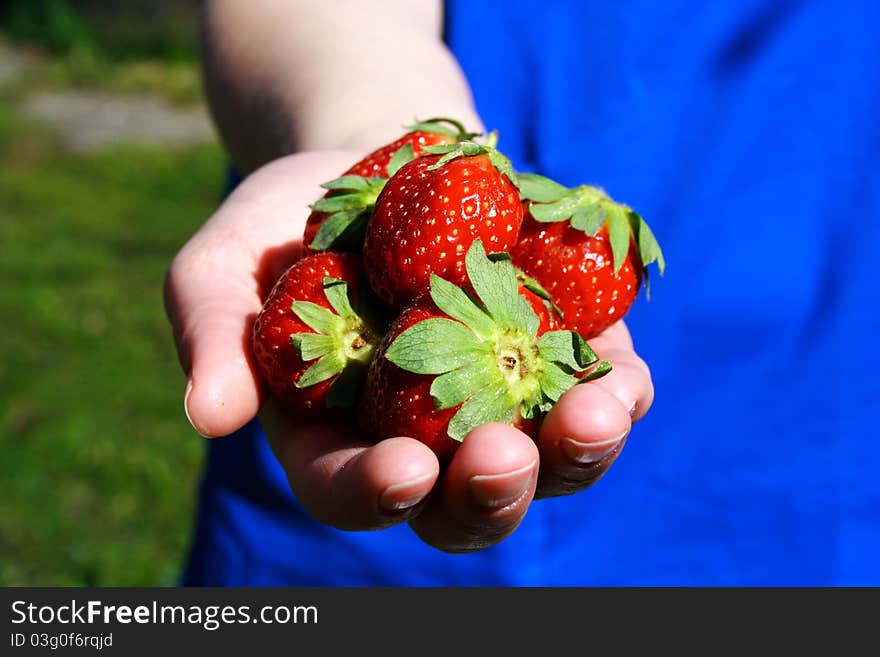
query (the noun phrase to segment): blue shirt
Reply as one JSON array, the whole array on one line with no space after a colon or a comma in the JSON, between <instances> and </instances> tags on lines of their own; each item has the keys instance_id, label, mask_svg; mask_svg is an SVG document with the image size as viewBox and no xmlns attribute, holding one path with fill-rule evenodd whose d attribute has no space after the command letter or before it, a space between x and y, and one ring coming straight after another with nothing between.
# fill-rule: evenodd
<instances>
[{"instance_id":1,"label":"blue shirt","mask_svg":"<svg viewBox=\"0 0 880 657\"><path fill-rule=\"evenodd\" d=\"M596 486L578 495L534 502L519 530L496 547L471 555L445 555L422 544L407 526L371 533L344 533L315 522L297 505L256 421L229 437L210 442L194 541L184 580L185 584L358 585L880 585L880 431L877 426L880 320L874 256L880 241L880 8L877 2L794 1L652 2L549 1L540 5L524 1L459 0L447 3L446 39L472 85L480 114L518 170L540 172L567 184L595 183L645 216L661 243L669 264L665 278L653 277L652 300L638 299L627 317L638 351L653 368L655 406L633 432L619 460Z\"/></svg>"}]
</instances>

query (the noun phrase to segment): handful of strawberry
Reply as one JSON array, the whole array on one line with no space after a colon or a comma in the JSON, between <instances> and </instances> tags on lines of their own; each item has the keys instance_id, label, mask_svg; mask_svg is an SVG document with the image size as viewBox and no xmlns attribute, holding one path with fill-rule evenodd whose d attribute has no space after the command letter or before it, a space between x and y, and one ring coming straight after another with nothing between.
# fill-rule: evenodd
<instances>
[{"instance_id":1,"label":"handful of strawberry","mask_svg":"<svg viewBox=\"0 0 880 657\"><path fill-rule=\"evenodd\" d=\"M471 429L488 422L507 422L534 436L543 417L572 386L605 375L611 368L585 343L627 313L646 275L646 265L656 261L662 274L665 262L653 234L639 215L590 186L568 189L536 174L516 174L507 158L496 149L496 134L479 143L455 120L435 119L414 125L402 138L371 153L339 178L324 185L328 193L314 203L304 236L307 255L278 279L254 325L253 349L257 365L272 394L305 420L350 416L375 440L402 435L418 438L446 461Z\"/></svg>"}]
</instances>

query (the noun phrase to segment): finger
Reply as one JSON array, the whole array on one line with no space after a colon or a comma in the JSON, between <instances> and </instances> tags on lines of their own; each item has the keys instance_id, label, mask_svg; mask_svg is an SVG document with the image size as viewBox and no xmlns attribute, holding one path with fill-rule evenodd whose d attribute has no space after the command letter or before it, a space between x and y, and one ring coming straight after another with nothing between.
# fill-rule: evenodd
<instances>
[{"instance_id":1,"label":"finger","mask_svg":"<svg viewBox=\"0 0 880 657\"><path fill-rule=\"evenodd\" d=\"M588 342L600 358L607 360L612 364L612 371L593 383L611 393L629 412L634 422L644 417L653 402L654 390L650 371L646 363L635 353L632 340L628 330L623 321L618 321L601 334Z\"/></svg>"},{"instance_id":2,"label":"finger","mask_svg":"<svg viewBox=\"0 0 880 657\"><path fill-rule=\"evenodd\" d=\"M576 386L563 395L545 419L539 432L538 447L541 457L541 468L536 497L544 497L569 494L585 489L597 481L605 472L620 452L631 427L631 419L627 410L614 395L593 383L587 383Z\"/></svg>"},{"instance_id":3,"label":"finger","mask_svg":"<svg viewBox=\"0 0 880 657\"><path fill-rule=\"evenodd\" d=\"M439 473L439 464L433 452L422 443L410 438L391 438L372 445L362 440L348 424L324 425L303 425L285 413L271 400L264 407L261 417L274 452L286 473L291 487L298 500L309 513L323 523L345 530L375 530L403 522L415 515L435 484Z\"/></svg>"},{"instance_id":4,"label":"finger","mask_svg":"<svg viewBox=\"0 0 880 657\"><path fill-rule=\"evenodd\" d=\"M285 158L265 167L248 178L174 258L166 276L165 289L166 310L173 328L180 361L187 378L183 406L191 423L204 436L224 435L236 430L255 416L263 399L263 388L252 359L250 344L252 326L264 298L277 278L299 255L300 239L309 204L323 193L319 183L335 176L350 156L344 153L301 155Z\"/></svg>"},{"instance_id":5,"label":"finger","mask_svg":"<svg viewBox=\"0 0 880 657\"><path fill-rule=\"evenodd\" d=\"M261 306L259 290L241 255L227 252L236 245L234 241L222 240L209 246L200 244L188 245L175 259L166 275L165 294L166 309L173 328L180 361L187 378L184 399L184 409L193 427L201 434L209 437L225 435L241 427L257 413L261 399L261 385L250 356L250 336L253 322Z\"/></svg>"},{"instance_id":6,"label":"finger","mask_svg":"<svg viewBox=\"0 0 880 657\"><path fill-rule=\"evenodd\" d=\"M617 349L609 349L599 354L601 358L609 361L612 365L612 370L600 379L596 380L592 384L608 392L623 405L632 418L632 422L636 422L646 415L653 402L654 396L654 389L649 368L645 362L632 351Z\"/></svg>"},{"instance_id":7,"label":"finger","mask_svg":"<svg viewBox=\"0 0 880 657\"><path fill-rule=\"evenodd\" d=\"M420 513L410 523L415 532L428 544L447 552L469 552L486 548L497 543L513 532L523 519L534 494L539 461L538 451L533 441L522 432L508 425L494 423L480 426L469 433L455 454L434 493Z\"/></svg>"},{"instance_id":8,"label":"finger","mask_svg":"<svg viewBox=\"0 0 880 657\"><path fill-rule=\"evenodd\" d=\"M629 331L624 321L619 320L606 329L600 334L588 340L589 345L597 352L611 348L616 349L633 349L633 342Z\"/></svg>"}]
</instances>

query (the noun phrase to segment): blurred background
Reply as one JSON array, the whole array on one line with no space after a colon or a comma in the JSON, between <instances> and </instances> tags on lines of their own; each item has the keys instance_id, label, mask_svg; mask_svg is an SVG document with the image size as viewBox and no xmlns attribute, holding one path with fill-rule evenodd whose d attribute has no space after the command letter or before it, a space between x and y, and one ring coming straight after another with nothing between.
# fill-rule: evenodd
<instances>
[{"instance_id":1,"label":"blurred background","mask_svg":"<svg viewBox=\"0 0 880 657\"><path fill-rule=\"evenodd\" d=\"M196 0L0 0L0 292L2 341L0 345L0 585L174 585L188 540L204 440L189 427L182 410L183 375L178 367L162 305L162 278L174 253L218 204L225 161L203 105L196 55Z\"/></svg>"}]
</instances>

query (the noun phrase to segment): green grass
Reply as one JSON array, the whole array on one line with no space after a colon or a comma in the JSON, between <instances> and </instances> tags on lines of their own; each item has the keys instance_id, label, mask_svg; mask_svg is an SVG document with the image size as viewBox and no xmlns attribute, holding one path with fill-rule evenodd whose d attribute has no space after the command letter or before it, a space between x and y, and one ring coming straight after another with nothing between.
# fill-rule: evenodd
<instances>
[{"instance_id":1,"label":"green grass","mask_svg":"<svg viewBox=\"0 0 880 657\"><path fill-rule=\"evenodd\" d=\"M0 101L0 271L0 447L0 585L173 585L188 540L203 444L184 418L181 402L183 382L162 307L161 287L165 270L173 254L216 205L223 166L222 153L216 144L177 150L123 148L87 155L65 154L51 129L24 120L8 90Z\"/></svg>"},{"instance_id":2,"label":"green grass","mask_svg":"<svg viewBox=\"0 0 880 657\"><path fill-rule=\"evenodd\" d=\"M198 3L191 0L184 2L165 1L150 11L150 2L128 3L120 0L110 3L79 3L66 0L7 0L0 3L0 40L27 50L38 65L2 90L4 95L72 87L122 93L157 93L177 105L193 105L202 101L201 80L195 63L197 56L196 28Z\"/></svg>"},{"instance_id":3,"label":"green grass","mask_svg":"<svg viewBox=\"0 0 880 657\"><path fill-rule=\"evenodd\" d=\"M127 60L115 62L87 51L73 51L61 57L49 57L43 50L31 49L29 53L34 64L0 91L0 97L18 97L38 91L55 91L59 89L98 90L109 93L158 95L178 106L191 106L201 104L203 100L203 92L197 67L191 62L166 62L154 59Z\"/></svg>"},{"instance_id":4,"label":"green grass","mask_svg":"<svg viewBox=\"0 0 880 657\"><path fill-rule=\"evenodd\" d=\"M16 41L34 44L57 55L67 55L73 52L89 52L116 62L128 59L151 59L165 61L191 62L195 59L197 48L196 34L199 0L122 0L85 2L76 0L3 0L0 4L0 29Z\"/></svg>"}]
</instances>

